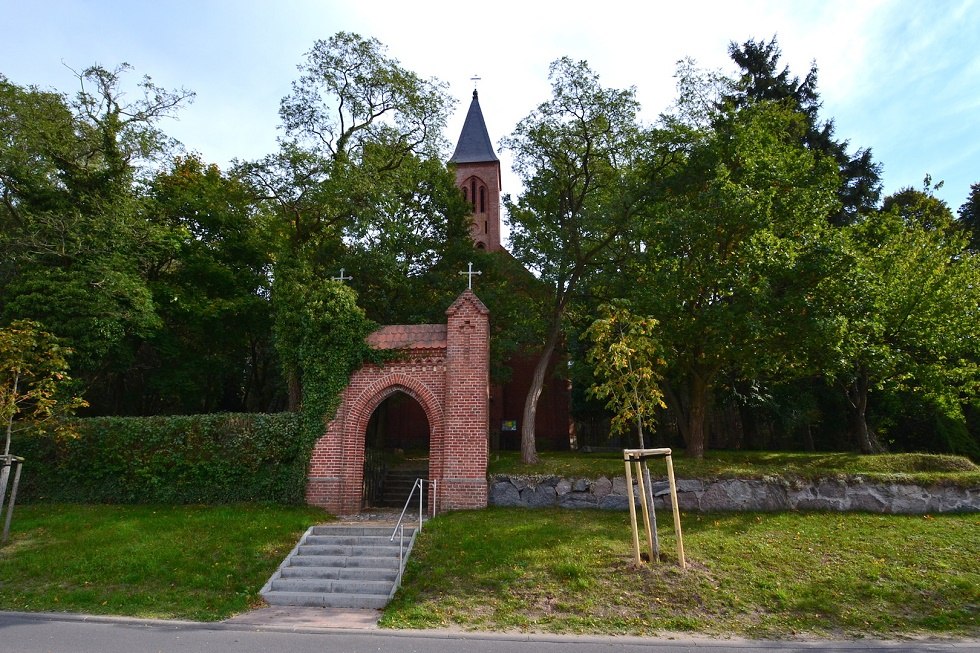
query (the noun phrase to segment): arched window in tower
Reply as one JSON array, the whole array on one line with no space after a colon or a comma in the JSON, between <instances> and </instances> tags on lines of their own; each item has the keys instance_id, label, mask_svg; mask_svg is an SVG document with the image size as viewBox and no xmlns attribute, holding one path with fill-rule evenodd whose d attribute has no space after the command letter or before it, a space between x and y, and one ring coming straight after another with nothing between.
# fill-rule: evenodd
<instances>
[{"instance_id":1,"label":"arched window in tower","mask_svg":"<svg viewBox=\"0 0 980 653\"><path fill-rule=\"evenodd\" d=\"M471 181L471 200L472 208L473 212L476 212L476 187L477 189L476 183L477 183L474 177Z\"/></svg>"},{"instance_id":2,"label":"arched window in tower","mask_svg":"<svg viewBox=\"0 0 980 653\"><path fill-rule=\"evenodd\" d=\"M468 193L468 189L464 186L462 190L463 194L463 197L465 202L469 202Z\"/></svg>"},{"instance_id":3,"label":"arched window in tower","mask_svg":"<svg viewBox=\"0 0 980 653\"><path fill-rule=\"evenodd\" d=\"M486 188L481 186L479 190L480 206L480 213L486 213L486 200L485 202Z\"/></svg>"}]
</instances>

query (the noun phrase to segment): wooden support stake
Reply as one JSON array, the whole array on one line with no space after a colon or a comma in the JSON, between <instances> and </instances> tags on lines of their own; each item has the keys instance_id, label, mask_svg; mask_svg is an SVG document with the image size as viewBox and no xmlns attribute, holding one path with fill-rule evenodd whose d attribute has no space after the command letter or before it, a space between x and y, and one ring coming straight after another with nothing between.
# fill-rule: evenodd
<instances>
[{"instance_id":1,"label":"wooden support stake","mask_svg":"<svg viewBox=\"0 0 980 653\"><path fill-rule=\"evenodd\" d=\"M648 548L648 559L652 562L654 558L652 530L651 529L650 510L648 503L649 496L648 495L642 471L642 463L638 458L635 462L641 500L641 505Z\"/></svg>"},{"instance_id":2,"label":"wooden support stake","mask_svg":"<svg viewBox=\"0 0 980 653\"><path fill-rule=\"evenodd\" d=\"M631 469L631 460L624 460L626 477L626 484L628 489L629 499L629 508L632 533L633 546L635 558L635 562L637 566L641 563L638 534L638 529L634 499Z\"/></svg>"},{"instance_id":3,"label":"wooden support stake","mask_svg":"<svg viewBox=\"0 0 980 653\"><path fill-rule=\"evenodd\" d=\"M686 569L686 563L684 551L676 486L672 462L672 457L670 453L667 453L666 458L667 469L671 495L673 516L679 561L682 568Z\"/></svg>"}]
</instances>

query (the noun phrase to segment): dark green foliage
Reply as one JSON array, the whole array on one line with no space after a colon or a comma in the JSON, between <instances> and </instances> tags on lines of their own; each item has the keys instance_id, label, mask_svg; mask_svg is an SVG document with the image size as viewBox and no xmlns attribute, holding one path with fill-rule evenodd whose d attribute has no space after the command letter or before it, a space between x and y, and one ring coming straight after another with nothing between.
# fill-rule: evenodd
<instances>
[{"instance_id":1,"label":"dark green foliage","mask_svg":"<svg viewBox=\"0 0 980 653\"><path fill-rule=\"evenodd\" d=\"M751 39L742 44L729 43L729 55L741 69L741 75L735 86L734 92L724 98L725 102L739 108L761 101L785 102L805 116L806 128L800 141L808 149L831 157L838 165L840 180L838 195L841 205L839 211L832 215L831 221L838 226L855 222L877 205L881 191L881 164L874 162L869 148L861 148L852 154L848 152L849 142L836 137L833 119L821 121L818 114L821 103L817 89L817 67L814 62L804 80L791 76L788 67L780 67L779 59L782 54L774 36L769 42Z\"/></svg>"},{"instance_id":2,"label":"dark green foliage","mask_svg":"<svg viewBox=\"0 0 980 653\"><path fill-rule=\"evenodd\" d=\"M958 213L960 224L970 233L970 243L969 248L974 253L980 253L980 182L971 185L969 194L966 202L960 206Z\"/></svg>"},{"instance_id":3,"label":"dark green foliage","mask_svg":"<svg viewBox=\"0 0 980 653\"><path fill-rule=\"evenodd\" d=\"M296 504L304 502L305 480L311 442L300 437L299 416L291 413L272 414L221 414L144 418L124 417L89 418L77 421L79 438L61 442L28 434L16 437L12 449L27 460L20 490L22 500L55 502L209 504L250 501Z\"/></svg>"},{"instance_id":4,"label":"dark green foliage","mask_svg":"<svg viewBox=\"0 0 980 653\"><path fill-rule=\"evenodd\" d=\"M165 91L146 78L138 84L142 97L126 98L121 87L128 65L109 70L95 65L77 74L79 90L74 97L18 86L0 77L0 250L6 252L0 267L0 320L33 319L64 341L75 351L70 361L74 376L106 396L118 396L117 382L132 369L140 341L162 327L145 275L145 263L156 260L169 248L167 234L143 218L142 180L149 160L167 154L170 141L155 125L192 97L188 91Z\"/></svg>"}]
</instances>

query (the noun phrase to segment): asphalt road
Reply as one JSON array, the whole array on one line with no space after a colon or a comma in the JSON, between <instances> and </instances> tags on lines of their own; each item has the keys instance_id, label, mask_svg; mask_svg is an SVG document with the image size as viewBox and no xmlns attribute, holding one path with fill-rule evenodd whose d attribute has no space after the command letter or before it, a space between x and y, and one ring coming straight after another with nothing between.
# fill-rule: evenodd
<instances>
[{"instance_id":1,"label":"asphalt road","mask_svg":"<svg viewBox=\"0 0 980 653\"><path fill-rule=\"evenodd\" d=\"M928 641L890 642L867 641L825 642L724 641L703 639L667 640L629 638L501 635L480 633L429 632L325 629L295 631L200 623L88 617L69 615L42 615L0 612L0 653L157 653L161 652L256 653L473 653L721 653L729 651L740 653L886 651L890 653L980 652L980 640L939 642Z\"/></svg>"}]
</instances>

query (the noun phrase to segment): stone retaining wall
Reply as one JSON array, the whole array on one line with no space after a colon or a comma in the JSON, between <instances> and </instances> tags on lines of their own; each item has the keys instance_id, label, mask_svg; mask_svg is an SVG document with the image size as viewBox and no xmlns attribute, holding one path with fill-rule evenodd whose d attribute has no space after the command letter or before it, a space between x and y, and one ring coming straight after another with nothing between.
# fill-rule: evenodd
<instances>
[{"instance_id":1,"label":"stone retaining wall","mask_svg":"<svg viewBox=\"0 0 980 653\"><path fill-rule=\"evenodd\" d=\"M980 487L933 486L925 487L913 484L874 482L856 477L845 479L823 479L811 482L788 482L782 479L764 480L731 479L710 481L677 480L678 506L685 511L762 511L807 510L858 511L882 513L913 514L980 511ZM628 495L625 477L589 479L568 479L557 477L530 477L495 475L488 482L489 505L501 506L583 508L628 510ZM666 480L653 480L653 492L657 508L670 510L669 488Z\"/></svg>"}]
</instances>

